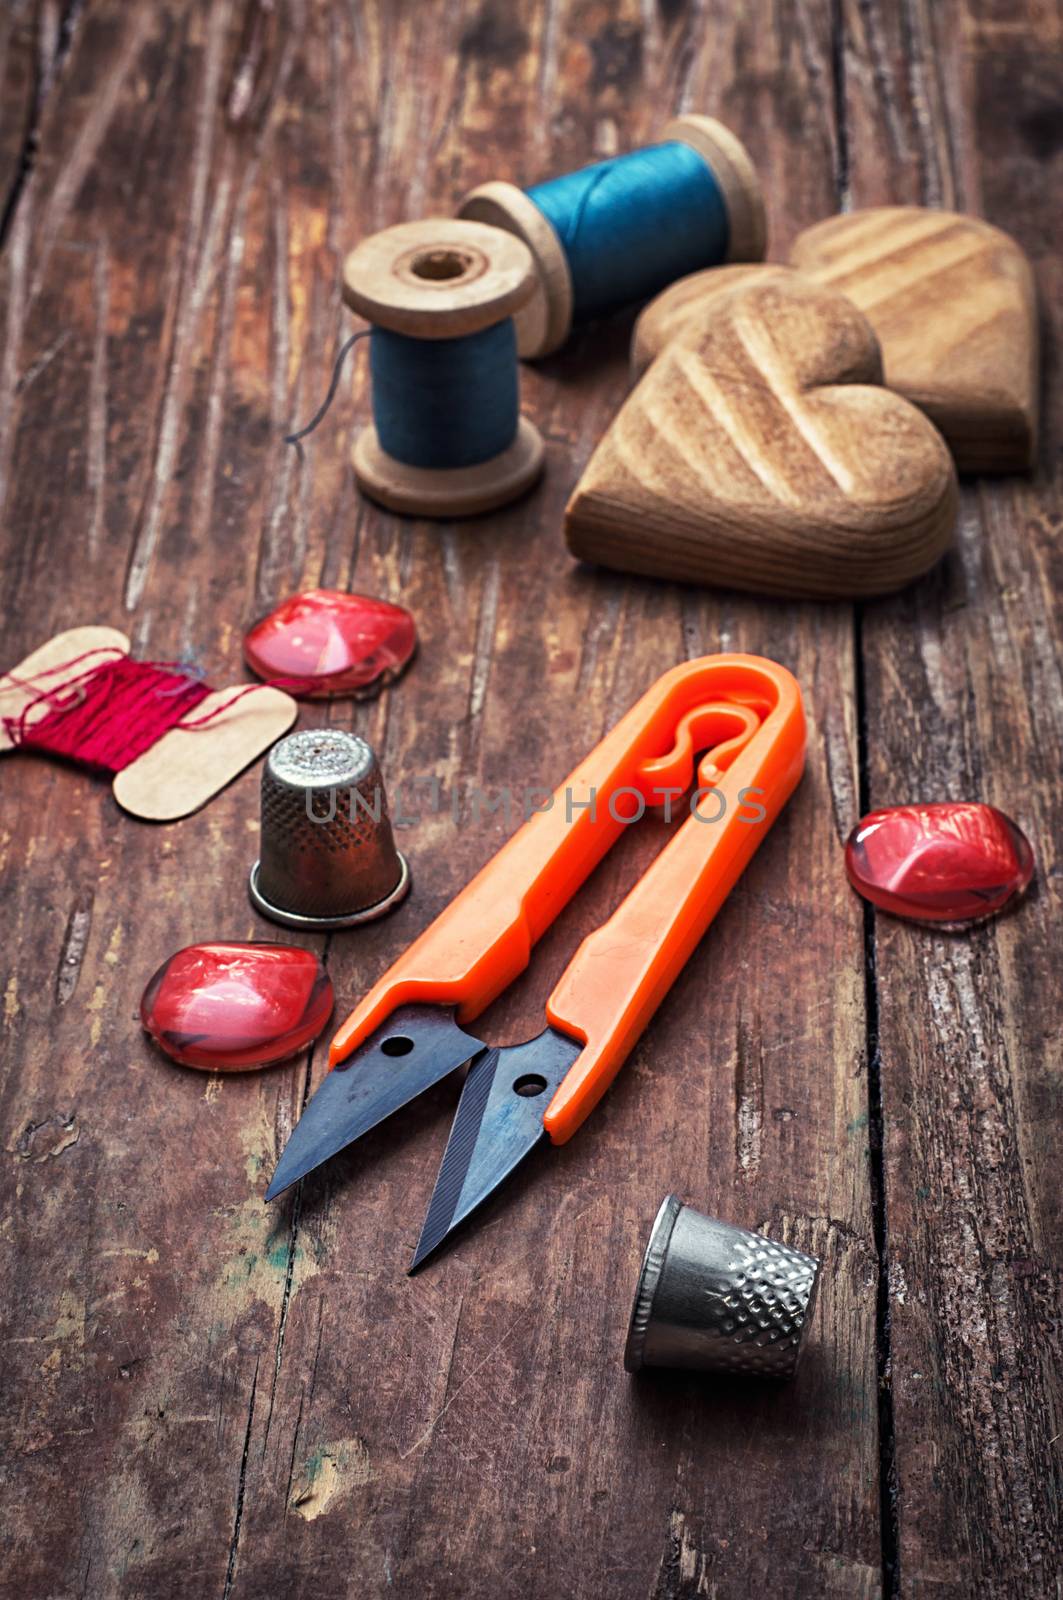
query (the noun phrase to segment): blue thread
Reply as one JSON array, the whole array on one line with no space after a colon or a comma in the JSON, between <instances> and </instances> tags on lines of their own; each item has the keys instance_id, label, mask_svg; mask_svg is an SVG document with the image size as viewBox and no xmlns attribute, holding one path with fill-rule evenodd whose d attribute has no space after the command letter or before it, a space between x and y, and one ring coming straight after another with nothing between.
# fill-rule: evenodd
<instances>
[{"instance_id":1,"label":"blue thread","mask_svg":"<svg viewBox=\"0 0 1063 1600\"><path fill-rule=\"evenodd\" d=\"M380 445L389 456L408 465L425 468L467 468L497 456L515 441L519 420L519 388L515 328L511 317L470 335L440 340L418 339L380 327L371 329L370 354L374 418Z\"/></svg>"},{"instance_id":2,"label":"blue thread","mask_svg":"<svg viewBox=\"0 0 1063 1600\"><path fill-rule=\"evenodd\" d=\"M526 193L555 229L567 257L573 285L573 321L583 321L648 298L683 275L725 261L729 242L729 220L724 198L713 172L693 148L679 142L668 142L606 161L533 187Z\"/></svg>"}]
</instances>

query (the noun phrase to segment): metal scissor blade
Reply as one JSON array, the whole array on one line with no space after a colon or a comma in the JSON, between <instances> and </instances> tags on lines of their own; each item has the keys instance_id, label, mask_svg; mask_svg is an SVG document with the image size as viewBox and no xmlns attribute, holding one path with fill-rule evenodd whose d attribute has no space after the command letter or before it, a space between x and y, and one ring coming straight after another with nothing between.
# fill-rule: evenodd
<instances>
[{"instance_id":1,"label":"metal scissor blade","mask_svg":"<svg viewBox=\"0 0 1063 1600\"><path fill-rule=\"evenodd\" d=\"M269 1201L435 1083L482 1052L486 1046L459 1028L450 1009L437 1006L409 1005L399 1008L347 1058L327 1074L305 1109L284 1150L264 1198Z\"/></svg>"},{"instance_id":2,"label":"metal scissor blade","mask_svg":"<svg viewBox=\"0 0 1063 1600\"><path fill-rule=\"evenodd\" d=\"M542 1113L583 1046L548 1027L542 1034L525 1044L488 1050L473 1065L467 1076L419 1241L409 1271L414 1273L475 1208L485 1201L545 1135Z\"/></svg>"}]
</instances>

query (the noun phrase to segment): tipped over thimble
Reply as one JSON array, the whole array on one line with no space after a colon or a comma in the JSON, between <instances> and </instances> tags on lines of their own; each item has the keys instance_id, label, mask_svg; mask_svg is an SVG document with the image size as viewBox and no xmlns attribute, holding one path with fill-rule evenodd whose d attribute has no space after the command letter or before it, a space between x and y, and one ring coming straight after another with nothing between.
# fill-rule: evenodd
<instances>
[{"instance_id":1,"label":"tipped over thimble","mask_svg":"<svg viewBox=\"0 0 1063 1600\"><path fill-rule=\"evenodd\" d=\"M654 1224L637 1285L624 1356L624 1366L632 1373L646 1366L687 1368L784 1379L794 1376L813 1311L820 1266L817 1259L766 1237L703 1215L670 1194L662 1204Z\"/></svg>"},{"instance_id":2,"label":"tipped over thimble","mask_svg":"<svg viewBox=\"0 0 1063 1600\"><path fill-rule=\"evenodd\" d=\"M263 771L261 793L261 854L251 871L249 887L252 904L264 915L287 926L312 930L349 927L378 918L398 904L409 891L410 875L407 862L395 846L382 777L373 750L363 739L341 729L300 730L279 741L270 752Z\"/></svg>"}]
</instances>

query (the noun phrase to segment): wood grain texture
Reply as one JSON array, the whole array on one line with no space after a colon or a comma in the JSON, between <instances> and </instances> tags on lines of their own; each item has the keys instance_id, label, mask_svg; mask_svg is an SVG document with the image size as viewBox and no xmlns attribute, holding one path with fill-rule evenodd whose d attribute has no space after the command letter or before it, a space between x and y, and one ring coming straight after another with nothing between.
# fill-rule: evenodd
<instances>
[{"instance_id":1,"label":"wood grain texture","mask_svg":"<svg viewBox=\"0 0 1063 1600\"><path fill-rule=\"evenodd\" d=\"M574 556L621 570L779 595L846 597L888 593L925 572L938 560L951 539L957 495L954 469L941 436L914 407L883 387L880 351L871 326L846 297L799 275L762 267L686 310L681 327L630 395L592 457L566 509L566 540Z\"/></svg>"},{"instance_id":2,"label":"wood grain texture","mask_svg":"<svg viewBox=\"0 0 1063 1600\"><path fill-rule=\"evenodd\" d=\"M445 1139L454 1094L445 1086L275 1215L261 1205L267 1174L325 1060L228 1081L178 1069L152 1052L134 1022L141 986L165 955L197 938L275 937L243 898L256 846L257 774L246 775L196 817L160 833L121 816L103 787L35 757L6 758L0 839L7 932L0 1118L0 1258L4 1272L0 1592L151 1600L341 1595L615 1597L876 1596L900 1565L914 1594L1044 1594L1057 1424L1049 1306L1059 1262L1050 1106L1052 861L1026 911L984 932L940 1004L908 929L870 937L842 879L839 847L862 802L940 781L962 793L978 778L1035 833L1055 817L1059 696L1049 595L1056 478L968 493L959 559L903 599L866 608L858 656L851 610L681 589L574 568L559 539L562 504L626 389L626 321L585 332L524 382L551 456L542 489L504 515L442 527L401 521L361 501L349 477L348 436L369 417L364 365L300 455L281 441L324 392L341 334L340 262L356 238L406 216L449 210L468 187L500 174L520 183L650 140L667 109L709 109L744 138L764 180L777 250L844 201L975 205L1019 234L1049 304L1059 285L1050 22L1043 7L973 19L951 0L933 25L923 5L634 6L361 7L86 0L38 115L34 158L0 255L0 481L6 666L60 627L91 619L126 628L139 652L199 659L216 683L237 671L241 628L298 585L347 585L400 599L417 614L422 652L400 685L376 703L307 708L367 735L379 752L414 870L415 892L393 918L327 947L340 1015L505 837L506 818L473 798L556 781L663 668L712 649L763 650L796 672L812 719L808 776L622 1075L580 1136L529 1169L473 1235L417 1280L403 1275ZM698 1206L822 1253L826 1272L805 1368L792 1390L623 1375L619 1357L640 1252L660 1197L674 1186ZM492 1039L527 1037L566 958L653 853L658 836L637 828L551 933L527 979L486 1018ZM877 1003L882 1054L866 1055ZM886 1160L871 1134L886 1109Z\"/></svg>"},{"instance_id":3,"label":"wood grain texture","mask_svg":"<svg viewBox=\"0 0 1063 1600\"><path fill-rule=\"evenodd\" d=\"M866 805L916 798L979 798L1008 809L1036 841L1037 887L1022 912L961 938L923 934L880 915L868 930L877 986L872 1096L881 1106L890 1393L895 1421L894 1479L900 1588L911 1594L1052 1594L1059 1575L1060 1188L1058 975L1060 791L1063 719L1060 673L1059 441L1063 417L1058 400L1061 218L1051 197L1063 175L1058 113L1063 94L1063 34L1057 12L949 2L911 10L909 36L897 32L892 6L861 7L860 29L852 31L846 83L855 125L889 128L878 150L852 137L849 176L854 206L918 202L977 212L1012 233L1032 263L1045 322L1046 382L1042 449L1032 477L963 488L956 549L918 590L867 608L861 619ZM888 114L883 97L901 80L907 85Z\"/></svg>"},{"instance_id":4,"label":"wood grain texture","mask_svg":"<svg viewBox=\"0 0 1063 1600\"><path fill-rule=\"evenodd\" d=\"M46 49L43 21L38 25L38 6L29 0L8 5L0 11L0 97L4 110L0 125L0 217L5 223L16 200L24 169L24 150L26 138L31 126L37 89L35 51L38 41Z\"/></svg>"}]
</instances>

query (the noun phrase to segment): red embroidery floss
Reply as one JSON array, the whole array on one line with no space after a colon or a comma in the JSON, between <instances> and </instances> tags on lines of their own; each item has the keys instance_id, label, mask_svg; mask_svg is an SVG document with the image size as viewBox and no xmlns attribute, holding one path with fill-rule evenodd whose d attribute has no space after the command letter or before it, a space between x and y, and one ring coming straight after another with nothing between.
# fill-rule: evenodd
<instances>
[{"instance_id":1,"label":"red embroidery floss","mask_svg":"<svg viewBox=\"0 0 1063 1600\"><path fill-rule=\"evenodd\" d=\"M46 752L102 773L116 774L153 746L167 732L178 725L203 726L224 707L188 724L183 719L212 692L211 687L172 664L135 661L121 654L101 665L93 666L57 688L43 690L24 707L18 716L5 719L4 726L14 746ZM67 672L80 658L51 671ZM34 713L47 704L48 712L34 720Z\"/></svg>"}]
</instances>

